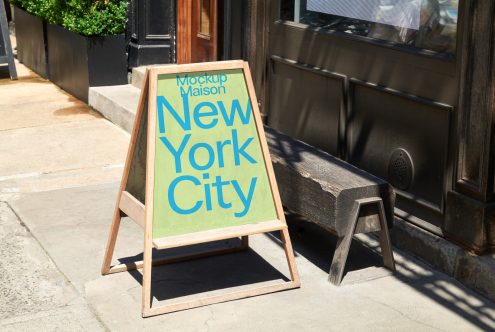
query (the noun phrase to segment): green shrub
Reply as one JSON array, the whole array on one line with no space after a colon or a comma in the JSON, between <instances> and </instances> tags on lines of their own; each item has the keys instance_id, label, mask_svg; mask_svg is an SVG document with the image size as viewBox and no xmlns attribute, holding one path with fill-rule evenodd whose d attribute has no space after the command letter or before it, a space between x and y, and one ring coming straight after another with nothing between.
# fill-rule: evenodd
<instances>
[{"instance_id":1,"label":"green shrub","mask_svg":"<svg viewBox=\"0 0 495 332\"><path fill-rule=\"evenodd\" d=\"M60 25L73 32L88 36L97 35L105 35L118 34L124 32L127 15L128 4L127 0L11 0L10 2L15 5L24 9L31 14L41 17L50 23Z\"/></svg>"}]
</instances>

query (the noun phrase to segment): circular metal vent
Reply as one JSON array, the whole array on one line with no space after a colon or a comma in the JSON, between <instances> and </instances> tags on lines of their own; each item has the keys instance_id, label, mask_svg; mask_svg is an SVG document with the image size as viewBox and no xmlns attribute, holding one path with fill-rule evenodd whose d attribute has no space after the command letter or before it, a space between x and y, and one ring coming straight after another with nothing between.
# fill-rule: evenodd
<instances>
[{"instance_id":1,"label":"circular metal vent","mask_svg":"<svg viewBox=\"0 0 495 332\"><path fill-rule=\"evenodd\" d=\"M393 151L390 158L389 162L388 171L388 179L391 184L398 189L403 190L407 190L411 185L413 178L414 172L412 159L407 151L401 148L400 148Z\"/></svg>"}]
</instances>

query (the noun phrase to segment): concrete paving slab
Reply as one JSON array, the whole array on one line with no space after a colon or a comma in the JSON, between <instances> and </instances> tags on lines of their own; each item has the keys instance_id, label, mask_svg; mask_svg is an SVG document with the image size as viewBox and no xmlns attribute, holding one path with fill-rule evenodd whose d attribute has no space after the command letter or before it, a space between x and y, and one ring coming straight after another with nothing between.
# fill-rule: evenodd
<instances>
[{"instance_id":1,"label":"concrete paving slab","mask_svg":"<svg viewBox=\"0 0 495 332\"><path fill-rule=\"evenodd\" d=\"M0 117L2 120L0 123L0 131L12 129L43 126L54 124L79 121L92 120L101 118L100 114L92 110L85 104L77 100L72 100L68 99L63 101L57 100L49 101L41 103L27 103L19 104L12 108L6 108L0 109ZM0 87L0 98L2 98L2 90Z\"/></svg>"},{"instance_id":2,"label":"concrete paving slab","mask_svg":"<svg viewBox=\"0 0 495 332\"><path fill-rule=\"evenodd\" d=\"M0 201L6 201L14 199L25 193L49 191L66 188L72 188L80 186L85 186L89 183L94 185L110 183L114 183L121 180L124 163L111 165L73 170L67 170L50 173L41 173L27 174L16 176L10 176L0 182Z\"/></svg>"},{"instance_id":3,"label":"concrete paving slab","mask_svg":"<svg viewBox=\"0 0 495 332\"><path fill-rule=\"evenodd\" d=\"M34 314L21 316L0 321L0 329L4 332L17 332L21 331L26 332L31 331L35 332L44 331L69 331L73 332L100 331L106 331L106 329L95 317L87 305L71 305L52 310L40 312Z\"/></svg>"},{"instance_id":4,"label":"concrete paving slab","mask_svg":"<svg viewBox=\"0 0 495 332\"><path fill-rule=\"evenodd\" d=\"M105 120L100 120L61 124L32 128L25 128L0 132L0 181L6 181L13 177L19 177L44 173L51 173L59 171L79 169L119 164L124 162L129 140L129 136L121 130Z\"/></svg>"},{"instance_id":5,"label":"concrete paving slab","mask_svg":"<svg viewBox=\"0 0 495 332\"><path fill-rule=\"evenodd\" d=\"M39 77L38 75L25 66L19 63L17 59L15 59L16 70L17 72L18 80L25 79L27 79L35 77ZM10 80L10 75L8 70L8 66L0 66L0 79L3 79ZM15 42L15 38L11 38L13 41L12 45L13 49L15 49L14 42ZM13 54L16 54L15 50Z\"/></svg>"},{"instance_id":6,"label":"concrete paving slab","mask_svg":"<svg viewBox=\"0 0 495 332\"><path fill-rule=\"evenodd\" d=\"M93 187L81 187L70 189L21 195L21 198L10 202L22 220L29 220L27 226L48 251L59 267L79 291L83 292L85 282L99 277L102 254L106 244L106 239L116 198L118 183ZM31 200L33 194L40 200Z\"/></svg>"},{"instance_id":7,"label":"concrete paving slab","mask_svg":"<svg viewBox=\"0 0 495 332\"><path fill-rule=\"evenodd\" d=\"M16 107L14 105L29 103L39 103L57 100L74 100L74 97L73 97L48 81L38 77L17 81L5 80L0 80L0 89L1 93L0 104L0 110L11 109ZM30 90L29 94L25 93Z\"/></svg>"},{"instance_id":8,"label":"concrete paving slab","mask_svg":"<svg viewBox=\"0 0 495 332\"><path fill-rule=\"evenodd\" d=\"M141 285L140 273L136 272L99 277L100 266L112 215L117 188L116 184L68 189L23 195L11 203L15 211L44 247L60 269L85 296L106 326L114 331L158 331L169 330L192 331L273 331L384 330L404 331L421 330L470 331L495 329L495 307L493 303L463 286L452 278L431 269L401 252L395 252L398 270L397 275L376 274L380 269L380 258L366 247L378 246L372 239L363 245L354 242L344 283L355 272L366 275L364 279L336 288L326 281L335 239L330 235L296 218L291 218L290 227L302 281L302 289L283 292L215 305L146 319L140 319ZM205 292L281 278L281 273L287 275L286 262L275 235L251 236L251 251L154 268L153 283L154 304L179 296L187 296L200 291ZM142 230L132 222L124 221L118 240L116 257L139 257L143 239ZM362 268L371 268L369 273L362 272Z\"/></svg>"},{"instance_id":9,"label":"concrete paving slab","mask_svg":"<svg viewBox=\"0 0 495 332\"><path fill-rule=\"evenodd\" d=\"M37 241L22 224L15 214L5 202L0 202L0 251L2 255L0 262L0 331L45 331L49 330L80 331L99 331L104 330L100 323L70 283L59 271Z\"/></svg>"},{"instance_id":10,"label":"concrete paving slab","mask_svg":"<svg viewBox=\"0 0 495 332\"><path fill-rule=\"evenodd\" d=\"M0 262L0 320L16 316L50 309L68 304L77 297L77 294L65 278L59 273L54 265L37 242L21 224L14 213L5 202L0 202L0 251L2 255Z\"/></svg>"}]
</instances>

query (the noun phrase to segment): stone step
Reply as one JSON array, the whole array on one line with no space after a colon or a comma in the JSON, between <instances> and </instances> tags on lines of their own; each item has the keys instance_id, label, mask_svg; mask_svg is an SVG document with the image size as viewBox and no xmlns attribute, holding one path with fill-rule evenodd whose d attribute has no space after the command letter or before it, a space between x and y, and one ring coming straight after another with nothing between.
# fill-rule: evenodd
<instances>
[{"instance_id":1,"label":"stone step","mask_svg":"<svg viewBox=\"0 0 495 332\"><path fill-rule=\"evenodd\" d=\"M109 120L130 133L132 129L142 86L144 82L145 73L147 66L137 67L132 69L131 84L125 85L94 87L89 88L88 105L100 113Z\"/></svg>"},{"instance_id":2,"label":"stone step","mask_svg":"<svg viewBox=\"0 0 495 332\"><path fill-rule=\"evenodd\" d=\"M141 89L142 86L144 81L145 72L147 67L146 66L142 66L140 67L136 67L132 69L132 73L131 84L135 87Z\"/></svg>"},{"instance_id":3,"label":"stone step","mask_svg":"<svg viewBox=\"0 0 495 332\"><path fill-rule=\"evenodd\" d=\"M102 114L106 118L126 131L130 133L132 130L141 90L133 85L130 84L126 85L109 86L97 87L91 87L89 90L88 104L94 109Z\"/></svg>"},{"instance_id":4,"label":"stone step","mask_svg":"<svg viewBox=\"0 0 495 332\"><path fill-rule=\"evenodd\" d=\"M146 68L156 66L161 66L159 67L170 65L174 65L172 64L162 64L158 65L153 65L137 67L133 68L132 71L131 84L136 87L140 89L141 89L142 85L143 85Z\"/></svg>"}]
</instances>

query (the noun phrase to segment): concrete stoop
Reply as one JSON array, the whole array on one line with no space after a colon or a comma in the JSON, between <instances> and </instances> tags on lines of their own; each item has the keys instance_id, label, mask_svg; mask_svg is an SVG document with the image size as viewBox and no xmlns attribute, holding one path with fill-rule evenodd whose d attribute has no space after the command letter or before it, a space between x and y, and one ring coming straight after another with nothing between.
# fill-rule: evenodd
<instances>
[{"instance_id":1,"label":"concrete stoop","mask_svg":"<svg viewBox=\"0 0 495 332\"><path fill-rule=\"evenodd\" d=\"M113 86L91 87L89 90L88 103L92 108L101 113L104 117L130 133L132 130L142 85L143 84L146 67L139 67L133 69L132 73L131 84Z\"/></svg>"},{"instance_id":2,"label":"concrete stoop","mask_svg":"<svg viewBox=\"0 0 495 332\"><path fill-rule=\"evenodd\" d=\"M138 68L133 68L132 74L131 83L134 87L141 89L142 86L144 82L144 78L146 69L146 67L136 67Z\"/></svg>"},{"instance_id":3,"label":"concrete stoop","mask_svg":"<svg viewBox=\"0 0 495 332\"><path fill-rule=\"evenodd\" d=\"M394 246L400 249L412 254L437 269L456 279L490 299L495 301L495 255L477 256L471 254L462 248L442 238L424 230L397 217L391 234ZM119 86L103 87L91 87L89 93L89 105L109 120L130 133L132 129L138 103L140 92L144 79L145 67L133 69L131 84Z\"/></svg>"},{"instance_id":4,"label":"concrete stoop","mask_svg":"<svg viewBox=\"0 0 495 332\"><path fill-rule=\"evenodd\" d=\"M89 89L88 104L103 115L107 119L119 126L128 132L132 132L132 129L138 103L140 92L141 90L130 84L126 85L111 86L97 87L92 87Z\"/></svg>"}]
</instances>

